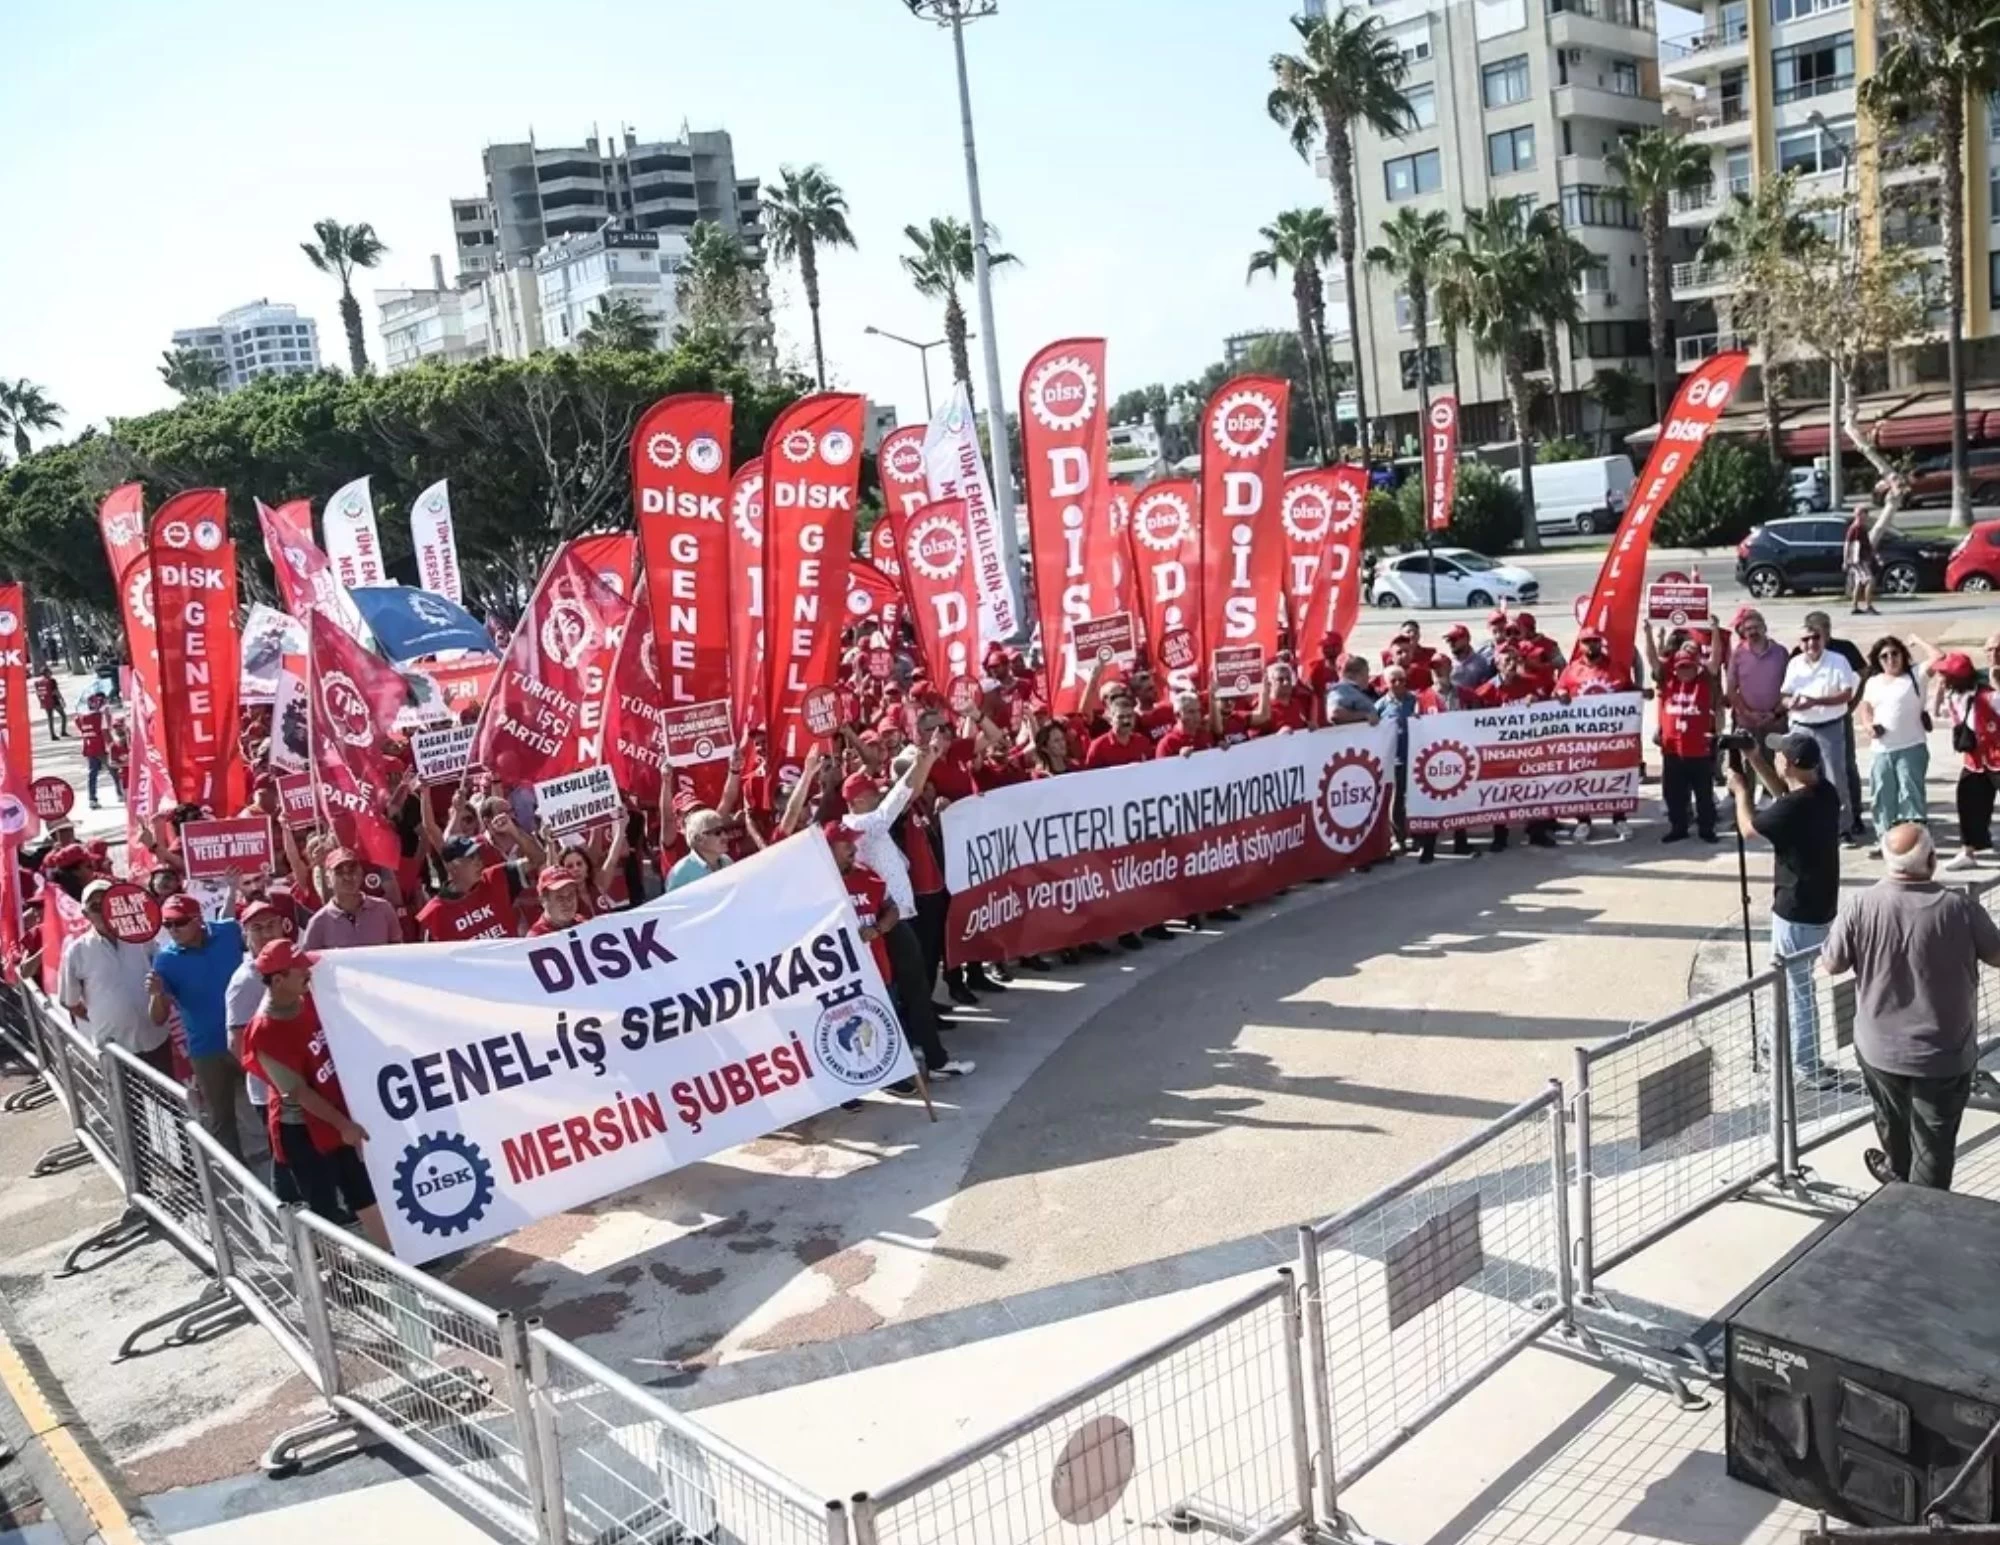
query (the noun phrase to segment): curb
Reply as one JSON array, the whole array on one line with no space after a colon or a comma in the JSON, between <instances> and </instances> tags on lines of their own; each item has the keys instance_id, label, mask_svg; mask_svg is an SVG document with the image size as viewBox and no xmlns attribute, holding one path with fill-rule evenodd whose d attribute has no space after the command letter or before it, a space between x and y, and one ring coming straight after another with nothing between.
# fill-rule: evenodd
<instances>
[{"instance_id":1,"label":"curb","mask_svg":"<svg viewBox=\"0 0 2000 1545\"><path fill-rule=\"evenodd\" d=\"M128 1489L27 1334L4 1295L0 1293L0 1436L35 1486L48 1513L69 1545L167 1545L167 1538Z\"/></svg>"}]
</instances>

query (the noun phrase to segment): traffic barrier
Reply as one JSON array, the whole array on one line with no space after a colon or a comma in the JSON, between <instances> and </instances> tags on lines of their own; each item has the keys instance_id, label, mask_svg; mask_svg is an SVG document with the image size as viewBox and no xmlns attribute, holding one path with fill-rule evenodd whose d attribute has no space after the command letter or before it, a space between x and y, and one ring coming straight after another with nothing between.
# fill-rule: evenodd
<instances>
[{"instance_id":1,"label":"traffic barrier","mask_svg":"<svg viewBox=\"0 0 2000 1545\"><path fill-rule=\"evenodd\" d=\"M131 1164L128 1198L163 1233L206 1272L214 1273L215 1263L209 1236L209 1220L189 1134L193 1114L186 1090L119 1046L100 1048L100 1065L108 1074L106 1088L116 1103L121 1144Z\"/></svg>"}]
</instances>

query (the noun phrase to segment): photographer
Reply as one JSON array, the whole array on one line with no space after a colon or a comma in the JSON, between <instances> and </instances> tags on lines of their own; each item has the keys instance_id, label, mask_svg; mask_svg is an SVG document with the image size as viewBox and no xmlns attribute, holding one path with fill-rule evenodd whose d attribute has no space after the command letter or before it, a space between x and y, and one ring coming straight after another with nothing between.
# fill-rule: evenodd
<instances>
[{"instance_id":1,"label":"photographer","mask_svg":"<svg viewBox=\"0 0 2000 1545\"><path fill-rule=\"evenodd\" d=\"M1727 782L1735 803L1737 831L1745 838L1763 837L1775 851L1770 933L1771 963L1821 947L1837 914L1840 876L1841 798L1828 776L1820 741L1810 733L1795 730L1778 741L1775 773L1759 748L1749 749L1747 763L1774 798L1761 809L1755 808L1744 756L1732 748ZM1838 1076L1820 1060L1817 1014L1809 959L1798 959L1787 967L1787 993L1794 1059L1794 1076L1824 1088Z\"/></svg>"}]
</instances>

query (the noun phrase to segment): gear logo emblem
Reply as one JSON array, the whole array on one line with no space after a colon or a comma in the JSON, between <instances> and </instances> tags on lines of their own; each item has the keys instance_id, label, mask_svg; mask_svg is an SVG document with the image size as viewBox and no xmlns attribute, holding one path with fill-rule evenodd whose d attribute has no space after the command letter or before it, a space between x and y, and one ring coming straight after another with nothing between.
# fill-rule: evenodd
<instances>
[{"instance_id":1,"label":"gear logo emblem","mask_svg":"<svg viewBox=\"0 0 2000 1545\"><path fill-rule=\"evenodd\" d=\"M897 483L914 484L922 478L925 470L924 453L920 442L913 437L898 440L890 448L882 463L883 470Z\"/></svg>"},{"instance_id":2,"label":"gear logo emblem","mask_svg":"<svg viewBox=\"0 0 2000 1545\"><path fill-rule=\"evenodd\" d=\"M1238 459L1249 459L1265 451L1278 437L1280 417L1276 402L1264 391L1252 389L1232 392L1222 400L1211 421L1211 433L1218 447L1225 455Z\"/></svg>"},{"instance_id":3,"label":"gear logo emblem","mask_svg":"<svg viewBox=\"0 0 2000 1545\"><path fill-rule=\"evenodd\" d=\"M838 1081L856 1087L874 1087L892 1070L903 1050L902 1035L892 1015L871 997L854 995L826 1007L813 1031L812 1044L817 1062Z\"/></svg>"},{"instance_id":4,"label":"gear logo emblem","mask_svg":"<svg viewBox=\"0 0 2000 1545\"><path fill-rule=\"evenodd\" d=\"M761 547L764 482L761 472L746 477L738 484L732 503L732 517L736 533L741 540L752 547Z\"/></svg>"},{"instance_id":5,"label":"gear logo emblem","mask_svg":"<svg viewBox=\"0 0 2000 1545\"><path fill-rule=\"evenodd\" d=\"M152 582L151 565L135 565L126 596L128 610L146 629L152 629L157 625L152 603Z\"/></svg>"},{"instance_id":6,"label":"gear logo emblem","mask_svg":"<svg viewBox=\"0 0 2000 1545\"><path fill-rule=\"evenodd\" d=\"M1384 799L1383 762L1372 752L1352 747L1333 756L1324 767L1313 807L1314 822L1323 845L1339 854L1352 854L1361 848L1376 825Z\"/></svg>"},{"instance_id":7,"label":"gear logo emblem","mask_svg":"<svg viewBox=\"0 0 2000 1545\"><path fill-rule=\"evenodd\" d=\"M825 433L820 440L820 450L823 460L830 466L843 466L853 458L855 448L853 438L844 431L836 429Z\"/></svg>"},{"instance_id":8,"label":"gear logo emblem","mask_svg":"<svg viewBox=\"0 0 2000 1545\"><path fill-rule=\"evenodd\" d=\"M712 436L703 434L694 438L687 447L687 459L691 468L698 473L708 475L715 473L722 466L723 458L720 443Z\"/></svg>"},{"instance_id":9,"label":"gear logo emblem","mask_svg":"<svg viewBox=\"0 0 2000 1545\"><path fill-rule=\"evenodd\" d=\"M1473 749L1459 741L1447 740L1435 743L1413 758L1410 771L1414 783L1432 799L1449 800L1465 790L1478 777L1479 761Z\"/></svg>"},{"instance_id":10,"label":"gear logo emblem","mask_svg":"<svg viewBox=\"0 0 2000 1545\"><path fill-rule=\"evenodd\" d=\"M683 447L679 439L671 433L661 431L649 436L645 445L646 458L658 469L668 471L676 469L683 459Z\"/></svg>"},{"instance_id":11,"label":"gear logo emblem","mask_svg":"<svg viewBox=\"0 0 2000 1545\"><path fill-rule=\"evenodd\" d=\"M1294 540L1304 544L1322 541L1335 522L1333 505L1325 490L1310 483L1301 483L1286 491L1281 505L1281 520L1285 530Z\"/></svg>"},{"instance_id":12,"label":"gear logo emblem","mask_svg":"<svg viewBox=\"0 0 2000 1545\"><path fill-rule=\"evenodd\" d=\"M397 1207L410 1224L432 1236L464 1233L484 1216L495 1196L493 1168L476 1143L460 1134L437 1132L420 1137L405 1149L395 1168L394 1191Z\"/></svg>"},{"instance_id":13,"label":"gear logo emblem","mask_svg":"<svg viewBox=\"0 0 2000 1545\"><path fill-rule=\"evenodd\" d=\"M177 550L184 550L190 546L192 541L192 533L189 523L179 518L162 523L157 533L162 543Z\"/></svg>"},{"instance_id":14,"label":"gear logo emblem","mask_svg":"<svg viewBox=\"0 0 2000 1545\"><path fill-rule=\"evenodd\" d=\"M1132 532L1139 543L1152 551L1164 554L1181 550L1193 531L1193 511L1188 501L1177 492L1148 492L1140 498L1133 514Z\"/></svg>"},{"instance_id":15,"label":"gear logo emblem","mask_svg":"<svg viewBox=\"0 0 2000 1545\"><path fill-rule=\"evenodd\" d=\"M910 534L906 544L909 563L916 572L932 582L943 583L955 577L964 564L966 553L965 539L960 528L949 519L941 516L920 520Z\"/></svg>"},{"instance_id":16,"label":"gear logo emblem","mask_svg":"<svg viewBox=\"0 0 2000 1545\"><path fill-rule=\"evenodd\" d=\"M780 443L780 451L786 460L796 464L804 464L812 459L818 443L813 433L804 429L796 429L789 432Z\"/></svg>"},{"instance_id":17,"label":"gear logo emblem","mask_svg":"<svg viewBox=\"0 0 2000 1545\"><path fill-rule=\"evenodd\" d=\"M1064 355L1048 361L1031 378L1027 395L1028 404L1032 415L1047 428L1058 433L1070 433L1082 428L1092 415L1098 399L1098 386L1095 374L1084 360L1076 356Z\"/></svg>"}]
</instances>

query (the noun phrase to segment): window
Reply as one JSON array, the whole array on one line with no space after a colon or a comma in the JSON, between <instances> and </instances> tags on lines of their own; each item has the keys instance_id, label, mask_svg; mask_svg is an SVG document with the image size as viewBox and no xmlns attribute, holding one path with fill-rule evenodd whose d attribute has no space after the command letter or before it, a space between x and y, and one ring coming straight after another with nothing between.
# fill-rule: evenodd
<instances>
[{"instance_id":1,"label":"window","mask_svg":"<svg viewBox=\"0 0 2000 1545\"><path fill-rule=\"evenodd\" d=\"M1529 94L1528 57L1524 55L1485 66L1482 72L1483 104L1489 109L1525 101Z\"/></svg>"},{"instance_id":2,"label":"window","mask_svg":"<svg viewBox=\"0 0 2000 1545\"><path fill-rule=\"evenodd\" d=\"M1771 0L1771 14L1774 23L1803 20L1818 15L1847 8L1850 0Z\"/></svg>"},{"instance_id":3,"label":"window","mask_svg":"<svg viewBox=\"0 0 2000 1545\"><path fill-rule=\"evenodd\" d=\"M1426 384L1435 385L1443 384L1445 377L1444 350L1440 345L1430 345L1423 350ZM1402 383L1405 389L1414 390L1418 387L1417 372L1417 361L1418 353L1414 348L1398 352Z\"/></svg>"},{"instance_id":4,"label":"window","mask_svg":"<svg viewBox=\"0 0 2000 1545\"><path fill-rule=\"evenodd\" d=\"M1411 130L1418 130L1434 127L1437 120L1435 90L1434 85L1427 84L1406 88L1405 95L1410 107L1408 120Z\"/></svg>"},{"instance_id":5,"label":"window","mask_svg":"<svg viewBox=\"0 0 2000 1545\"><path fill-rule=\"evenodd\" d=\"M1640 79L1638 66L1635 61L1614 58L1611 63L1610 89L1613 93L1630 97L1640 96Z\"/></svg>"},{"instance_id":6,"label":"window","mask_svg":"<svg viewBox=\"0 0 2000 1545\"><path fill-rule=\"evenodd\" d=\"M1775 51L1772 59L1774 98L1777 105L1802 100L1853 85L1854 66L1852 33L1843 34Z\"/></svg>"},{"instance_id":7,"label":"window","mask_svg":"<svg viewBox=\"0 0 2000 1545\"><path fill-rule=\"evenodd\" d=\"M1428 60L1432 53L1429 21L1428 17L1419 17L1388 29L1389 38L1401 52L1405 61L1413 63Z\"/></svg>"},{"instance_id":8,"label":"window","mask_svg":"<svg viewBox=\"0 0 2000 1545\"><path fill-rule=\"evenodd\" d=\"M1581 296L1612 293L1611 275L1608 266L1594 265L1576 274L1573 283L1575 292Z\"/></svg>"},{"instance_id":9,"label":"window","mask_svg":"<svg viewBox=\"0 0 2000 1545\"><path fill-rule=\"evenodd\" d=\"M1604 188L1588 185L1575 185L1561 190L1560 203L1563 222L1567 226L1597 226L1637 229L1639 225L1638 215L1624 190Z\"/></svg>"},{"instance_id":10,"label":"window","mask_svg":"<svg viewBox=\"0 0 2000 1545\"><path fill-rule=\"evenodd\" d=\"M1437 191L1441 185L1441 156L1438 150L1430 150L1413 155L1386 160L1384 164L1386 195L1389 202L1397 202Z\"/></svg>"},{"instance_id":11,"label":"window","mask_svg":"<svg viewBox=\"0 0 2000 1545\"><path fill-rule=\"evenodd\" d=\"M1608 321L1588 323L1570 330L1570 346L1573 356L1589 358L1631 358L1644 357L1650 355L1650 332L1648 324L1642 321Z\"/></svg>"},{"instance_id":12,"label":"window","mask_svg":"<svg viewBox=\"0 0 2000 1545\"><path fill-rule=\"evenodd\" d=\"M2000 252L1989 253L1989 306L2000 307Z\"/></svg>"},{"instance_id":13,"label":"window","mask_svg":"<svg viewBox=\"0 0 2000 1545\"><path fill-rule=\"evenodd\" d=\"M1808 127L1782 132L1777 137L1778 164L1781 173L1797 171L1802 175L1839 172L1843 153L1852 149L1855 134L1853 121L1828 125L1829 134L1824 138L1816 128Z\"/></svg>"},{"instance_id":14,"label":"window","mask_svg":"<svg viewBox=\"0 0 2000 1545\"><path fill-rule=\"evenodd\" d=\"M1535 162L1534 130L1532 126L1523 126L1518 128L1500 131L1488 136L1488 165L1491 176L1501 176L1534 170Z\"/></svg>"}]
</instances>

